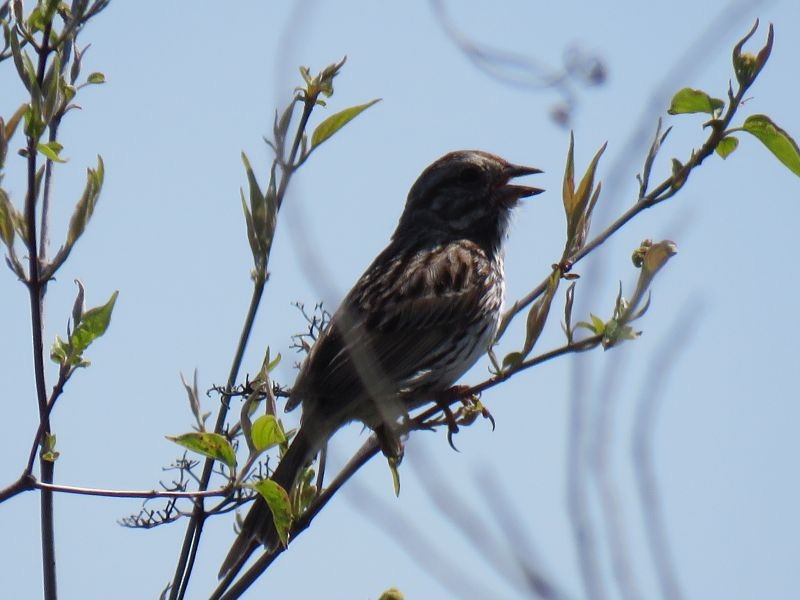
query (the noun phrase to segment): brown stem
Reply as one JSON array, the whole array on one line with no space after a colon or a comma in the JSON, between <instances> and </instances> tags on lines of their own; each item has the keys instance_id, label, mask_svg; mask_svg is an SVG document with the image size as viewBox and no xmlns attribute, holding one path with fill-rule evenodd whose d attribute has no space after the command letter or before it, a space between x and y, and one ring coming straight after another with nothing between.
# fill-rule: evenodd
<instances>
[{"instance_id":1,"label":"brown stem","mask_svg":"<svg viewBox=\"0 0 800 600\"><path fill-rule=\"evenodd\" d=\"M182 599L185 595L198 547L206 514L203 502L201 498L195 503L195 507L189 522L171 587L170 600ZM282 171L282 176L276 195L276 206L280 209L291 178L296 167L297 156L309 118L316 103L316 96L305 98L303 110L288 157L284 160L284 156L276 157ZM257 277L248 313L227 383L227 391L234 387L239 371L244 351L251 332L255 317L263 292L266 281L263 277ZM222 403L215 426L215 432L222 433L228 411L228 404L227 400ZM205 463L199 486L200 490L206 490L210 479L213 460L207 459Z\"/></svg>"},{"instance_id":2,"label":"brown stem","mask_svg":"<svg viewBox=\"0 0 800 600\"><path fill-rule=\"evenodd\" d=\"M45 375L44 334L44 300L47 282L41 280L41 265L37 249L37 201L36 192L37 146L38 140L28 135L27 144L27 190L24 209L24 216L26 224L26 237L25 242L28 253L28 277L26 283L28 288L31 317L33 359L34 363L34 374L41 432L36 442L39 442L51 433ZM40 496L41 539L43 568L43 596L48 600L57 598L57 587L55 561L54 525L53 508L53 495L51 491L43 490ZM43 82L48 58L51 51L49 40L52 24L47 22L43 31L42 43L38 50L37 80L41 89ZM52 483L54 474L54 463L40 457L40 475L43 482Z\"/></svg>"},{"instance_id":3,"label":"brown stem","mask_svg":"<svg viewBox=\"0 0 800 600\"><path fill-rule=\"evenodd\" d=\"M198 499L189 521L176 568L170 594L170 599L183 598L194 562L206 514L203 499ZM248 311L228 378L226 389L230 390L234 385L240 369L246 347L263 293L266 281L260 278L255 281ZM199 486L199 491L206 491L210 481L214 460L206 459L201 476ZM227 397L221 404L215 425L214 431L219 434L223 430L228 411L229 401Z\"/></svg>"}]
</instances>

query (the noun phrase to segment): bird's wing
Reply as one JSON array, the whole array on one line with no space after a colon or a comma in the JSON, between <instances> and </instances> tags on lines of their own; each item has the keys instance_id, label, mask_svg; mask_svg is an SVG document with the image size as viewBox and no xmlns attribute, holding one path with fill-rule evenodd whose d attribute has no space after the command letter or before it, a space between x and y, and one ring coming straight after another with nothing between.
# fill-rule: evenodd
<instances>
[{"instance_id":1,"label":"bird's wing","mask_svg":"<svg viewBox=\"0 0 800 600\"><path fill-rule=\"evenodd\" d=\"M469 365L459 369L450 363L475 354L475 346L492 334L485 330L494 326L493 320L483 318L487 311L496 313L502 300L501 283L483 251L468 242L458 242L433 251L427 248L396 256L388 248L364 274L333 317L329 328L313 348L296 384L297 400L302 400L304 390L319 398L362 398L365 391L372 396L393 395L400 391L425 388L429 378L441 377L441 371L447 371L451 380L442 383L449 386Z\"/></svg>"}]
</instances>

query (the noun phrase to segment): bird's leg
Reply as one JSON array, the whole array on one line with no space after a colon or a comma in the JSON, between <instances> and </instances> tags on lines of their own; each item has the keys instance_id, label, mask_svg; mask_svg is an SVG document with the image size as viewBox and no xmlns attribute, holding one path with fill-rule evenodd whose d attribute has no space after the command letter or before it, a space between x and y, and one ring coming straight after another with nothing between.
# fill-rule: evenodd
<instances>
[{"instance_id":1,"label":"bird's leg","mask_svg":"<svg viewBox=\"0 0 800 600\"><path fill-rule=\"evenodd\" d=\"M458 423L456 417L450 408L450 404L453 399L457 397L462 388L469 389L465 386L454 386L435 396L435 402L443 414L443 421L446 423L448 430L447 436L449 444L453 450L458 451L453 441L453 435L459 431Z\"/></svg>"},{"instance_id":2,"label":"bird's leg","mask_svg":"<svg viewBox=\"0 0 800 600\"><path fill-rule=\"evenodd\" d=\"M490 421L494 431L496 424L494 418L488 410L480 401L479 395L469 393L470 386L464 385L455 385L446 390L437 399L437 404L442 410L444 414L444 419L448 426L448 440L453 449L452 435L458 432L458 424L468 425L472 424L479 414ZM463 406L454 413L450 410L449 406L453 399L459 399Z\"/></svg>"}]
</instances>

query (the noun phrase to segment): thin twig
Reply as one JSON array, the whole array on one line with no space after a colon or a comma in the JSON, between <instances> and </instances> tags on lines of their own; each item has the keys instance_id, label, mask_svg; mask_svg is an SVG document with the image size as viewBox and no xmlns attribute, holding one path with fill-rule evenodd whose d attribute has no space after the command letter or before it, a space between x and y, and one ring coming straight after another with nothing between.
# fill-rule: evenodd
<instances>
[{"instance_id":1,"label":"thin twig","mask_svg":"<svg viewBox=\"0 0 800 600\"><path fill-rule=\"evenodd\" d=\"M198 547L203 523L206 516L202 498L196 504L188 525L172 584L170 595L170 600L182 599L185 595ZM290 180L293 175L298 154L309 118L316 103L316 97L305 97L303 105L303 112L288 157L279 156L275 159L281 168L282 176L276 195L276 204L279 210L283 202ZM253 294L248 312L227 382L227 390L232 389L237 379L243 356L254 322L267 279L259 275L255 278ZM214 460L208 459L204 465L199 488L205 491L209 483ZM224 401L221 405L214 432L222 433L228 412L228 402Z\"/></svg>"},{"instance_id":2,"label":"thin twig","mask_svg":"<svg viewBox=\"0 0 800 600\"><path fill-rule=\"evenodd\" d=\"M188 524L175 572L170 593L170 599L183 598L191 574L191 570L198 547L205 515L204 505L201 498L196 503ZM248 311L236 351L226 387L229 391L234 385L238 375L244 353L255 319L260 301L263 294L265 283L264 279L258 278L255 282ZM212 459L207 459L204 464L199 486L199 491L205 491L209 483L214 462ZM227 415L229 406L227 398L221 404L214 431L218 433L222 432Z\"/></svg>"},{"instance_id":3,"label":"thin twig","mask_svg":"<svg viewBox=\"0 0 800 600\"><path fill-rule=\"evenodd\" d=\"M142 498L146 499L157 498L185 498L192 499L214 497L224 497L230 494L230 487L213 490L184 492L176 491L138 490L117 490L48 484L34 481L33 487L40 489L63 493L92 496L97 496L117 498Z\"/></svg>"},{"instance_id":4,"label":"thin twig","mask_svg":"<svg viewBox=\"0 0 800 600\"><path fill-rule=\"evenodd\" d=\"M27 191L24 209L27 235L25 242L28 253L28 277L26 283L28 288L31 316L34 374L41 430L37 443L50 433L49 414L45 375L44 338L44 298L47 282L41 280L41 266L37 249L37 200L36 177L38 152L36 139L31 134L27 141ZM41 537L43 568L43 593L46 600L55 600L57 593L53 512L53 494L45 489L40 497ZM48 58L50 53L49 38L53 23L47 22L42 33L42 43L38 51L37 82L42 88ZM52 483L54 474L54 463L40 456L40 475L43 482Z\"/></svg>"}]
</instances>

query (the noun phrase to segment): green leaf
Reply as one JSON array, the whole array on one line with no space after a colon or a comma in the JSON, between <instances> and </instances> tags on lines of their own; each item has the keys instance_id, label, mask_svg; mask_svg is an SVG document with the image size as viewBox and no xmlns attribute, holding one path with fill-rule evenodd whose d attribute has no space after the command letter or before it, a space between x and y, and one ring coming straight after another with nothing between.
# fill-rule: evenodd
<instances>
[{"instance_id":1,"label":"green leaf","mask_svg":"<svg viewBox=\"0 0 800 600\"><path fill-rule=\"evenodd\" d=\"M87 81L88 84L102 84L106 82L104 74L100 72L93 72L88 76Z\"/></svg>"},{"instance_id":2,"label":"green leaf","mask_svg":"<svg viewBox=\"0 0 800 600\"><path fill-rule=\"evenodd\" d=\"M10 140L15 132L18 125L21 119L22 119L28 108L28 104L22 104L12 116L5 125L5 136L6 140Z\"/></svg>"},{"instance_id":3,"label":"green leaf","mask_svg":"<svg viewBox=\"0 0 800 600\"><path fill-rule=\"evenodd\" d=\"M523 360L523 356L521 352L514 351L508 354L504 357L502 361L502 365L503 369L512 369L517 367Z\"/></svg>"},{"instance_id":4,"label":"green leaf","mask_svg":"<svg viewBox=\"0 0 800 600\"><path fill-rule=\"evenodd\" d=\"M47 462L55 462L61 454L55 450L56 446L56 434L49 433L44 436L40 453L40 457Z\"/></svg>"},{"instance_id":5,"label":"green leaf","mask_svg":"<svg viewBox=\"0 0 800 600\"><path fill-rule=\"evenodd\" d=\"M43 114L45 121L49 122L53 116L60 99L59 88L59 82L61 71L61 61L60 54L56 53L45 75L42 85L42 91L44 94L44 101Z\"/></svg>"},{"instance_id":6,"label":"green leaf","mask_svg":"<svg viewBox=\"0 0 800 600\"><path fill-rule=\"evenodd\" d=\"M570 213L574 204L575 185L574 180L574 134L571 130L570 135L570 141L562 187L563 203L568 214Z\"/></svg>"},{"instance_id":7,"label":"green leaf","mask_svg":"<svg viewBox=\"0 0 800 600\"><path fill-rule=\"evenodd\" d=\"M51 161L61 163L67 162L58 155L63 148L64 147L56 141L52 141L45 143L39 143L37 146L37 150Z\"/></svg>"},{"instance_id":8,"label":"green leaf","mask_svg":"<svg viewBox=\"0 0 800 600\"><path fill-rule=\"evenodd\" d=\"M399 464L400 462L398 458L394 457L388 457L387 462L392 476L393 484L395 495L399 497L400 491L400 487Z\"/></svg>"},{"instance_id":9,"label":"green leaf","mask_svg":"<svg viewBox=\"0 0 800 600\"><path fill-rule=\"evenodd\" d=\"M281 361L282 357L279 352L276 357L270 361L267 361L266 372L269 373L273 371L278 365Z\"/></svg>"},{"instance_id":10,"label":"green leaf","mask_svg":"<svg viewBox=\"0 0 800 600\"><path fill-rule=\"evenodd\" d=\"M750 53L742 53L743 46L755 33L759 25L759 19L756 19L755 23L746 36L737 43L733 50L732 56L734 69L739 84L745 89L750 86L763 68L770 55L772 49L774 38L774 30L771 23L769 27L767 43L756 56Z\"/></svg>"},{"instance_id":11,"label":"green leaf","mask_svg":"<svg viewBox=\"0 0 800 600\"><path fill-rule=\"evenodd\" d=\"M115 291L107 303L101 306L90 309L84 312L80 321L77 325L69 340L73 355L79 356L93 341L104 334L110 322L111 315L119 292Z\"/></svg>"},{"instance_id":12,"label":"green leaf","mask_svg":"<svg viewBox=\"0 0 800 600\"><path fill-rule=\"evenodd\" d=\"M526 322L526 338L521 352L523 358L527 356L534 346L542 332L550 310L551 304L560 281L560 271L555 269L549 278L545 293L534 303L529 311Z\"/></svg>"},{"instance_id":13,"label":"green leaf","mask_svg":"<svg viewBox=\"0 0 800 600\"><path fill-rule=\"evenodd\" d=\"M724 102L719 99L711 97L704 91L690 88L683 88L673 96L671 104L668 113L672 115L690 113L701 113L714 114L724 107Z\"/></svg>"},{"instance_id":14,"label":"green leaf","mask_svg":"<svg viewBox=\"0 0 800 600\"><path fill-rule=\"evenodd\" d=\"M282 427L274 415L265 414L258 418L251 426L251 437L254 448L258 451L266 450L275 446L286 442L286 437Z\"/></svg>"},{"instance_id":15,"label":"green leaf","mask_svg":"<svg viewBox=\"0 0 800 600\"><path fill-rule=\"evenodd\" d=\"M26 53L22 50L17 33L16 28L15 28L10 31L10 44L13 60L21 81L29 92L31 88L30 73L26 69L26 65L31 64L29 57L26 62L23 57L27 57Z\"/></svg>"},{"instance_id":16,"label":"green leaf","mask_svg":"<svg viewBox=\"0 0 800 600\"><path fill-rule=\"evenodd\" d=\"M750 133L760 140L780 161L795 174L800 176L800 149L794 139L785 131L779 127L766 115L756 114L747 118L741 128Z\"/></svg>"},{"instance_id":17,"label":"green leaf","mask_svg":"<svg viewBox=\"0 0 800 600\"><path fill-rule=\"evenodd\" d=\"M67 358L69 350L68 344L57 335L51 349L50 356L51 360L57 364L64 365L67 363Z\"/></svg>"},{"instance_id":18,"label":"green leaf","mask_svg":"<svg viewBox=\"0 0 800 600\"><path fill-rule=\"evenodd\" d=\"M732 136L727 136L722 138L718 144L715 149L718 155L725 159L738 148L738 139Z\"/></svg>"},{"instance_id":19,"label":"green leaf","mask_svg":"<svg viewBox=\"0 0 800 600\"><path fill-rule=\"evenodd\" d=\"M396 587L392 587L387 590L380 596L378 600L405 600L404 596L400 590Z\"/></svg>"},{"instance_id":20,"label":"green leaf","mask_svg":"<svg viewBox=\"0 0 800 600\"><path fill-rule=\"evenodd\" d=\"M244 191L240 188L241 201L246 223L246 228L248 239L254 259L260 254L259 247L259 242L255 232L252 216L245 200Z\"/></svg>"},{"instance_id":21,"label":"green leaf","mask_svg":"<svg viewBox=\"0 0 800 600\"><path fill-rule=\"evenodd\" d=\"M262 277L266 266L266 262L272 238L274 234L275 216L271 211L274 205L264 194L260 187L247 155L243 151L241 157L245 167L248 183L250 204L248 209L244 199L244 192L242 192L242 198L247 228L248 239L250 244L256 270Z\"/></svg>"},{"instance_id":22,"label":"green leaf","mask_svg":"<svg viewBox=\"0 0 800 600\"><path fill-rule=\"evenodd\" d=\"M166 438L192 451L222 462L232 469L236 466L236 457L233 448L228 440L220 434L207 432L192 432L176 436L166 436Z\"/></svg>"},{"instance_id":23,"label":"green leaf","mask_svg":"<svg viewBox=\"0 0 800 600\"><path fill-rule=\"evenodd\" d=\"M27 20L28 28L34 31L43 31L45 27L46 23L46 17L43 8L37 5L31 12Z\"/></svg>"},{"instance_id":24,"label":"green leaf","mask_svg":"<svg viewBox=\"0 0 800 600\"><path fill-rule=\"evenodd\" d=\"M98 164L96 169L87 168L87 181L82 195L77 204L70 221L66 242L68 247L72 246L82 234L92 215L102 187L104 179L104 164L102 159L98 154Z\"/></svg>"},{"instance_id":25,"label":"green leaf","mask_svg":"<svg viewBox=\"0 0 800 600\"><path fill-rule=\"evenodd\" d=\"M16 210L4 190L0 187L0 237L10 250L13 244L15 235L14 224Z\"/></svg>"},{"instance_id":26,"label":"green leaf","mask_svg":"<svg viewBox=\"0 0 800 600\"><path fill-rule=\"evenodd\" d=\"M317 126L312 135L311 142L311 148L312 150L324 142L336 133L336 132L366 109L380 101L380 99L375 99L370 102L345 109L329 117Z\"/></svg>"},{"instance_id":27,"label":"green leaf","mask_svg":"<svg viewBox=\"0 0 800 600\"><path fill-rule=\"evenodd\" d=\"M249 486L257 491L267 503L271 512L273 521L281 542L284 546L288 545L288 535L292 520L291 506L288 493L285 489L275 482L269 479L265 479Z\"/></svg>"},{"instance_id":28,"label":"green leaf","mask_svg":"<svg viewBox=\"0 0 800 600\"><path fill-rule=\"evenodd\" d=\"M594 314L590 314L591 323L585 321L581 321L576 324L576 327L584 328L590 331L596 335L603 334L606 328L606 323L601 319Z\"/></svg>"}]
</instances>

